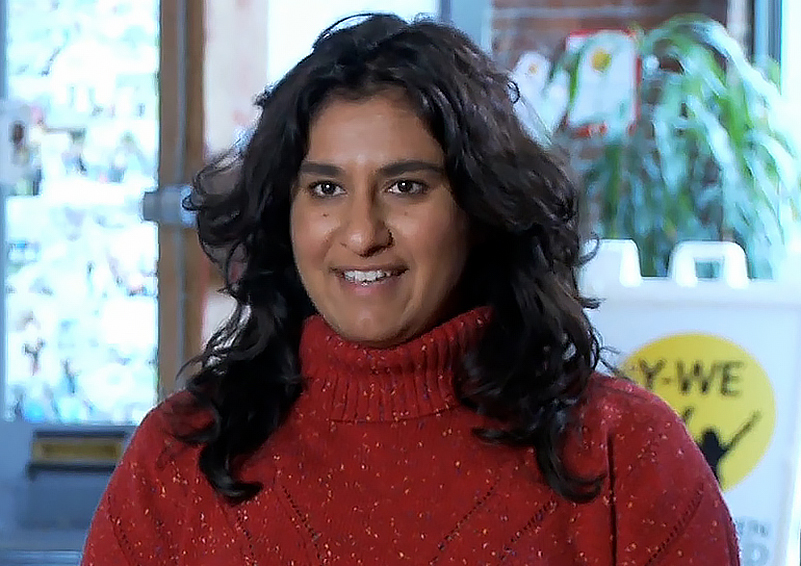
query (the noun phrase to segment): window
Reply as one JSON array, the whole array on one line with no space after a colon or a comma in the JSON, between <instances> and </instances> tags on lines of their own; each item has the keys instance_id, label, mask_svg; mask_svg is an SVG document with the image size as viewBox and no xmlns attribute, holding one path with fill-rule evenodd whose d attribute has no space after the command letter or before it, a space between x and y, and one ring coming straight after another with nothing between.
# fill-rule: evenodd
<instances>
[{"instance_id":1,"label":"window","mask_svg":"<svg viewBox=\"0 0 801 566\"><path fill-rule=\"evenodd\" d=\"M157 227L140 219L141 194L155 185L158 126L158 4L157 0L95 1L8 0L8 60L9 98L22 104L13 109L27 125L26 139L15 156L22 172L13 180L6 202L7 257L6 262L7 362L5 370L5 418L35 422L136 424L155 401L157 312L156 283Z\"/></svg>"}]
</instances>

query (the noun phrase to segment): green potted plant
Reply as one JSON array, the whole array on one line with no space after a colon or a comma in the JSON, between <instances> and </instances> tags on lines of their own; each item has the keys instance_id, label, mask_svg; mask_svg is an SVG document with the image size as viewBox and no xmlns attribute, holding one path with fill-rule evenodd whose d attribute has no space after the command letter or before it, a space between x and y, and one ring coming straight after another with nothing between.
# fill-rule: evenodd
<instances>
[{"instance_id":1,"label":"green potted plant","mask_svg":"<svg viewBox=\"0 0 801 566\"><path fill-rule=\"evenodd\" d=\"M785 104L776 85L750 63L742 49L721 24L702 16L679 16L650 31L631 29L639 76L631 101L634 107L622 105L612 118L607 114L604 126L587 135L586 125L568 119L582 88L582 71L589 56L602 72L609 59L593 53L605 39L592 35L576 49L568 49L552 64L545 92L560 82L565 100L550 140L567 151L587 193L589 227L602 238L632 238L640 249L643 275L665 276L669 254L678 240L734 240L746 250L752 277L769 277L798 223L801 195L801 161L795 135L782 110Z\"/></svg>"}]
</instances>

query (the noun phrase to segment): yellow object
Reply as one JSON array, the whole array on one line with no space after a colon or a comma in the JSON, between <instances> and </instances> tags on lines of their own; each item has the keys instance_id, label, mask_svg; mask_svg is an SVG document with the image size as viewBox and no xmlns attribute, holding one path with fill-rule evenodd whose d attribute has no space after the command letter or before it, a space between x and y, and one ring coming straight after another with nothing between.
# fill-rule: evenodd
<instances>
[{"instance_id":1,"label":"yellow object","mask_svg":"<svg viewBox=\"0 0 801 566\"><path fill-rule=\"evenodd\" d=\"M774 432L776 416L774 393L766 372L753 357L735 343L715 336L703 334L681 334L660 339L644 346L634 353L625 361L622 369L630 377L665 400L682 417L696 442L712 468L724 491L737 485L755 468L769 447Z\"/></svg>"},{"instance_id":2,"label":"yellow object","mask_svg":"<svg viewBox=\"0 0 801 566\"><path fill-rule=\"evenodd\" d=\"M606 49L598 48L591 54L591 65L594 70L601 73L606 71L611 64L612 56Z\"/></svg>"},{"instance_id":3,"label":"yellow object","mask_svg":"<svg viewBox=\"0 0 801 566\"><path fill-rule=\"evenodd\" d=\"M123 450L123 440L119 438L105 438L74 436L54 436L34 439L31 451L31 462L41 464L116 464L122 456Z\"/></svg>"}]
</instances>

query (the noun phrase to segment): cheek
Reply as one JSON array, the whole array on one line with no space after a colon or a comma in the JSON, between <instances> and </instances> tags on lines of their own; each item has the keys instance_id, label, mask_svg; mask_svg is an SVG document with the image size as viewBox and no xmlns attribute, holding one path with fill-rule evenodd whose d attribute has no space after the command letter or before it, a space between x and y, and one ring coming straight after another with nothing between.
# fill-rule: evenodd
<instances>
[{"instance_id":1,"label":"cheek","mask_svg":"<svg viewBox=\"0 0 801 566\"><path fill-rule=\"evenodd\" d=\"M331 229L327 226L330 222L327 214L321 214L310 211L301 204L292 207L290 219L291 242L295 259L299 269L306 270L314 268L316 264L324 259L326 251L326 244Z\"/></svg>"},{"instance_id":2,"label":"cheek","mask_svg":"<svg viewBox=\"0 0 801 566\"><path fill-rule=\"evenodd\" d=\"M452 277L460 275L466 259L469 245L467 240L468 234L466 215L454 205L432 209L428 214L415 218L408 218L405 228L406 240L409 244L418 262L425 263L427 268L432 271L434 276Z\"/></svg>"}]
</instances>

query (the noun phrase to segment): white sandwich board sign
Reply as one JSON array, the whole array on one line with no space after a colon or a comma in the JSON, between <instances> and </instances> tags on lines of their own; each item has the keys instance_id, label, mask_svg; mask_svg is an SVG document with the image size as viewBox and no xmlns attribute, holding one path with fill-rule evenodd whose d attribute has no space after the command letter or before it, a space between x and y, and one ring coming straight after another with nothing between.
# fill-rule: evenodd
<instances>
[{"instance_id":1,"label":"white sandwich board sign","mask_svg":"<svg viewBox=\"0 0 801 566\"><path fill-rule=\"evenodd\" d=\"M719 481L738 530L743 566L795 566L799 564L799 541L798 484L801 410L801 256L788 261L784 271L774 280L748 280L745 254L736 244L719 242L685 242L674 249L667 278L641 278L637 248L632 241L602 241L597 254L581 271L581 286L584 294L603 300L599 310L589 312L604 344L615 351L606 358L631 378L666 400L682 417ZM698 280L696 266L700 262L719 263L721 274L714 280Z\"/></svg>"}]
</instances>

